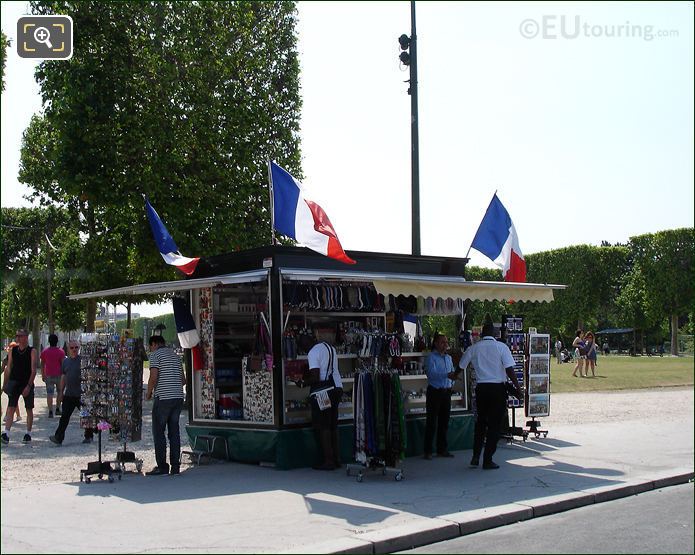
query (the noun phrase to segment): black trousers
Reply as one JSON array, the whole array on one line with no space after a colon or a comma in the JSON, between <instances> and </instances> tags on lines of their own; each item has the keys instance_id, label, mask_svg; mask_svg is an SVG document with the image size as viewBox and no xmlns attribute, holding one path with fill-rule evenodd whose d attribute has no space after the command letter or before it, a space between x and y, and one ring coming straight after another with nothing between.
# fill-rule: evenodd
<instances>
[{"instance_id":1,"label":"black trousers","mask_svg":"<svg viewBox=\"0 0 695 555\"><path fill-rule=\"evenodd\" d=\"M504 383L481 383L476 386L477 419L475 424L473 458L479 458L484 445L483 462L491 462L497 447L502 422L506 409L507 395Z\"/></svg>"},{"instance_id":2,"label":"black trousers","mask_svg":"<svg viewBox=\"0 0 695 555\"><path fill-rule=\"evenodd\" d=\"M437 453L444 453L448 451L447 435L449 424L451 405L451 389L437 389L428 385L426 396L426 422L425 431L424 454L432 454L432 444L436 428L436 441Z\"/></svg>"},{"instance_id":3,"label":"black trousers","mask_svg":"<svg viewBox=\"0 0 695 555\"><path fill-rule=\"evenodd\" d=\"M61 415L57 430L54 435L61 443L64 439L66 430L71 417L75 409L79 409L80 405L80 397L64 396L62 400ZM85 428L84 437L89 439L93 437L93 429L89 428Z\"/></svg>"}]
</instances>

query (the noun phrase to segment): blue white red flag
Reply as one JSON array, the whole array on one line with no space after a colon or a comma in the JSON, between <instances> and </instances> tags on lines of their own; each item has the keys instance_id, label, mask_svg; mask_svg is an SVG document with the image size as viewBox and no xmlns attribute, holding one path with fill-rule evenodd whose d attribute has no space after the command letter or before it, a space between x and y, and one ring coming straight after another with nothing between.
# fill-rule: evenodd
<instances>
[{"instance_id":1,"label":"blue white red flag","mask_svg":"<svg viewBox=\"0 0 695 555\"><path fill-rule=\"evenodd\" d=\"M505 281L518 282L526 282L526 265L520 248L516 231L508 212L495 193L474 238L471 246L489 258L501 269Z\"/></svg>"},{"instance_id":2,"label":"blue white red flag","mask_svg":"<svg viewBox=\"0 0 695 555\"><path fill-rule=\"evenodd\" d=\"M327 215L320 206L304 197L301 184L285 170L273 162L270 162L273 194L274 228L281 233L295 240L299 243L317 252L348 264L356 264L345 253L334 229Z\"/></svg>"},{"instance_id":3,"label":"blue white red flag","mask_svg":"<svg viewBox=\"0 0 695 555\"><path fill-rule=\"evenodd\" d=\"M145 196L146 206L146 211L153 235L155 241L162 257L167 264L175 266L180 270L187 275L191 275L195 270L200 258L188 258L181 255L173 239L167 230L157 213L151 205Z\"/></svg>"},{"instance_id":4,"label":"blue white red flag","mask_svg":"<svg viewBox=\"0 0 695 555\"><path fill-rule=\"evenodd\" d=\"M187 300L181 297L175 296L172 300L175 322L180 345L184 348L194 348L200 341L199 335Z\"/></svg>"}]
</instances>

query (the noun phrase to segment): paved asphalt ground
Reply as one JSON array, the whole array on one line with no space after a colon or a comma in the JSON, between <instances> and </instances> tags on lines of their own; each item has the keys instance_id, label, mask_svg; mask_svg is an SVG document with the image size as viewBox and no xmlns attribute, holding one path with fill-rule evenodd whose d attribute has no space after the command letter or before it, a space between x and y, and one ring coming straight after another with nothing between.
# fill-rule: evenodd
<instances>
[{"instance_id":1,"label":"paved asphalt ground","mask_svg":"<svg viewBox=\"0 0 695 555\"><path fill-rule=\"evenodd\" d=\"M16 484L2 487L0 548L3 553L265 553L269 552L332 553L340 552L381 553L409 549L516 522L537 519L520 525L534 525L547 515L560 513L565 522L600 537L611 532L609 525L594 531L582 522L587 506L622 498L629 505L637 494L688 482L693 477L694 455L693 407L679 418L659 418L659 410L649 419L554 426L547 438L500 446L495 458L502 468L491 471L467 468L470 451L458 451L454 459L407 459L403 464L405 479L397 483L392 477L367 474L362 484L342 471L318 472L307 469L285 471L234 463L218 463L188 468L179 476L148 477L127 473L122 481L82 483L76 479L70 483Z\"/></svg>"},{"instance_id":2,"label":"paved asphalt ground","mask_svg":"<svg viewBox=\"0 0 695 555\"><path fill-rule=\"evenodd\" d=\"M402 553L462 554L473 553L485 554L506 553L552 553L581 554L596 553L657 554L692 554L694 550L694 483L688 483L650 491L637 495L597 504L590 505L573 510L533 519L410 550Z\"/></svg>"}]
</instances>

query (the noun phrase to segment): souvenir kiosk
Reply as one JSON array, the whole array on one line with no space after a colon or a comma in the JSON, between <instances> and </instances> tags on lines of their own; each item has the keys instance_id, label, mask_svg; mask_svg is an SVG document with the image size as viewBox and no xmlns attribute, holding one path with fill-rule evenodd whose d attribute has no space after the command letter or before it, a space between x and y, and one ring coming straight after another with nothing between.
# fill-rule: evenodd
<instances>
[{"instance_id":1,"label":"souvenir kiosk","mask_svg":"<svg viewBox=\"0 0 695 555\"><path fill-rule=\"evenodd\" d=\"M238 461L264 464L286 469L313 465L319 457L313 432L306 389L300 389L294 382L307 365L306 354L311 345L306 335L330 342L337 348L344 393L339 409L340 456L344 462L353 460L353 420L352 389L354 373L370 368L396 368L401 382L406 433L406 456L421 454L424 434L426 377L424 371L425 346L417 333L403 334L403 323L430 314L462 314L464 300L553 301L553 290L564 286L497 282L470 282L463 279L467 259L351 251L347 254L358 263L346 265L301 247L269 246L202 259L195 273L188 279L71 296L74 298L174 292L187 298L200 335L202 355L194 365L190 351L186 350L189 422L186 430L193 446L196 436L220 436L225 442L216 441L215 455ZM471 448L474 423L465 379L455 382L448 443L451 450Z\"/></svg>"}]
</instances>

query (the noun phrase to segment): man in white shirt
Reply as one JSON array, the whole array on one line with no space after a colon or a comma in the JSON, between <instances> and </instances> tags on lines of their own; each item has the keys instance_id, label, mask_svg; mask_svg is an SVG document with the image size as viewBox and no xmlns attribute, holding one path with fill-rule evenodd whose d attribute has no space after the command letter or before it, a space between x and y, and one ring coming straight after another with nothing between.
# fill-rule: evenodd
<instances>
[{"instance_id":1,"label":"man in white shirt","mask_svg":"<svg viewBox=\"0 0 695 555\"><path fill-rule=\"evenodd\" d=\"M338 407L343 394L342 382L338 367L338 357L335 348L326 342L315 343L308 355L308 361L309 369L303 381L311 385L310 396L310 401L312 413L312 425L316 432L323 457L323 463L312 468L318 470L333 470L341 467L339 453L340 449L338 434ZM304 386L301 382L297 385Z\"/></svg>"},{"instance_id":2,"label":"man in white shirt","mask_svg":"<svg viewBox=\"0 0 695 555\"><path fill-rule=\"evenodd\" d=\"M482 339L465 351L459 362L459 368L464 370L471 362L476 372L476 389L477 417L475 426L473 455L470 463L470 467L477 467L484 443L483 469L496 469L500 467L492 461L492 457L495 453L500 434L500 429L506 406L507 396L505 384L508 376L516 388L517 398L521 396L520 388L514 370L516 364L507 345L495 340L493 323L486 323L482 330Z\"/></svg>"}]
</instances>

